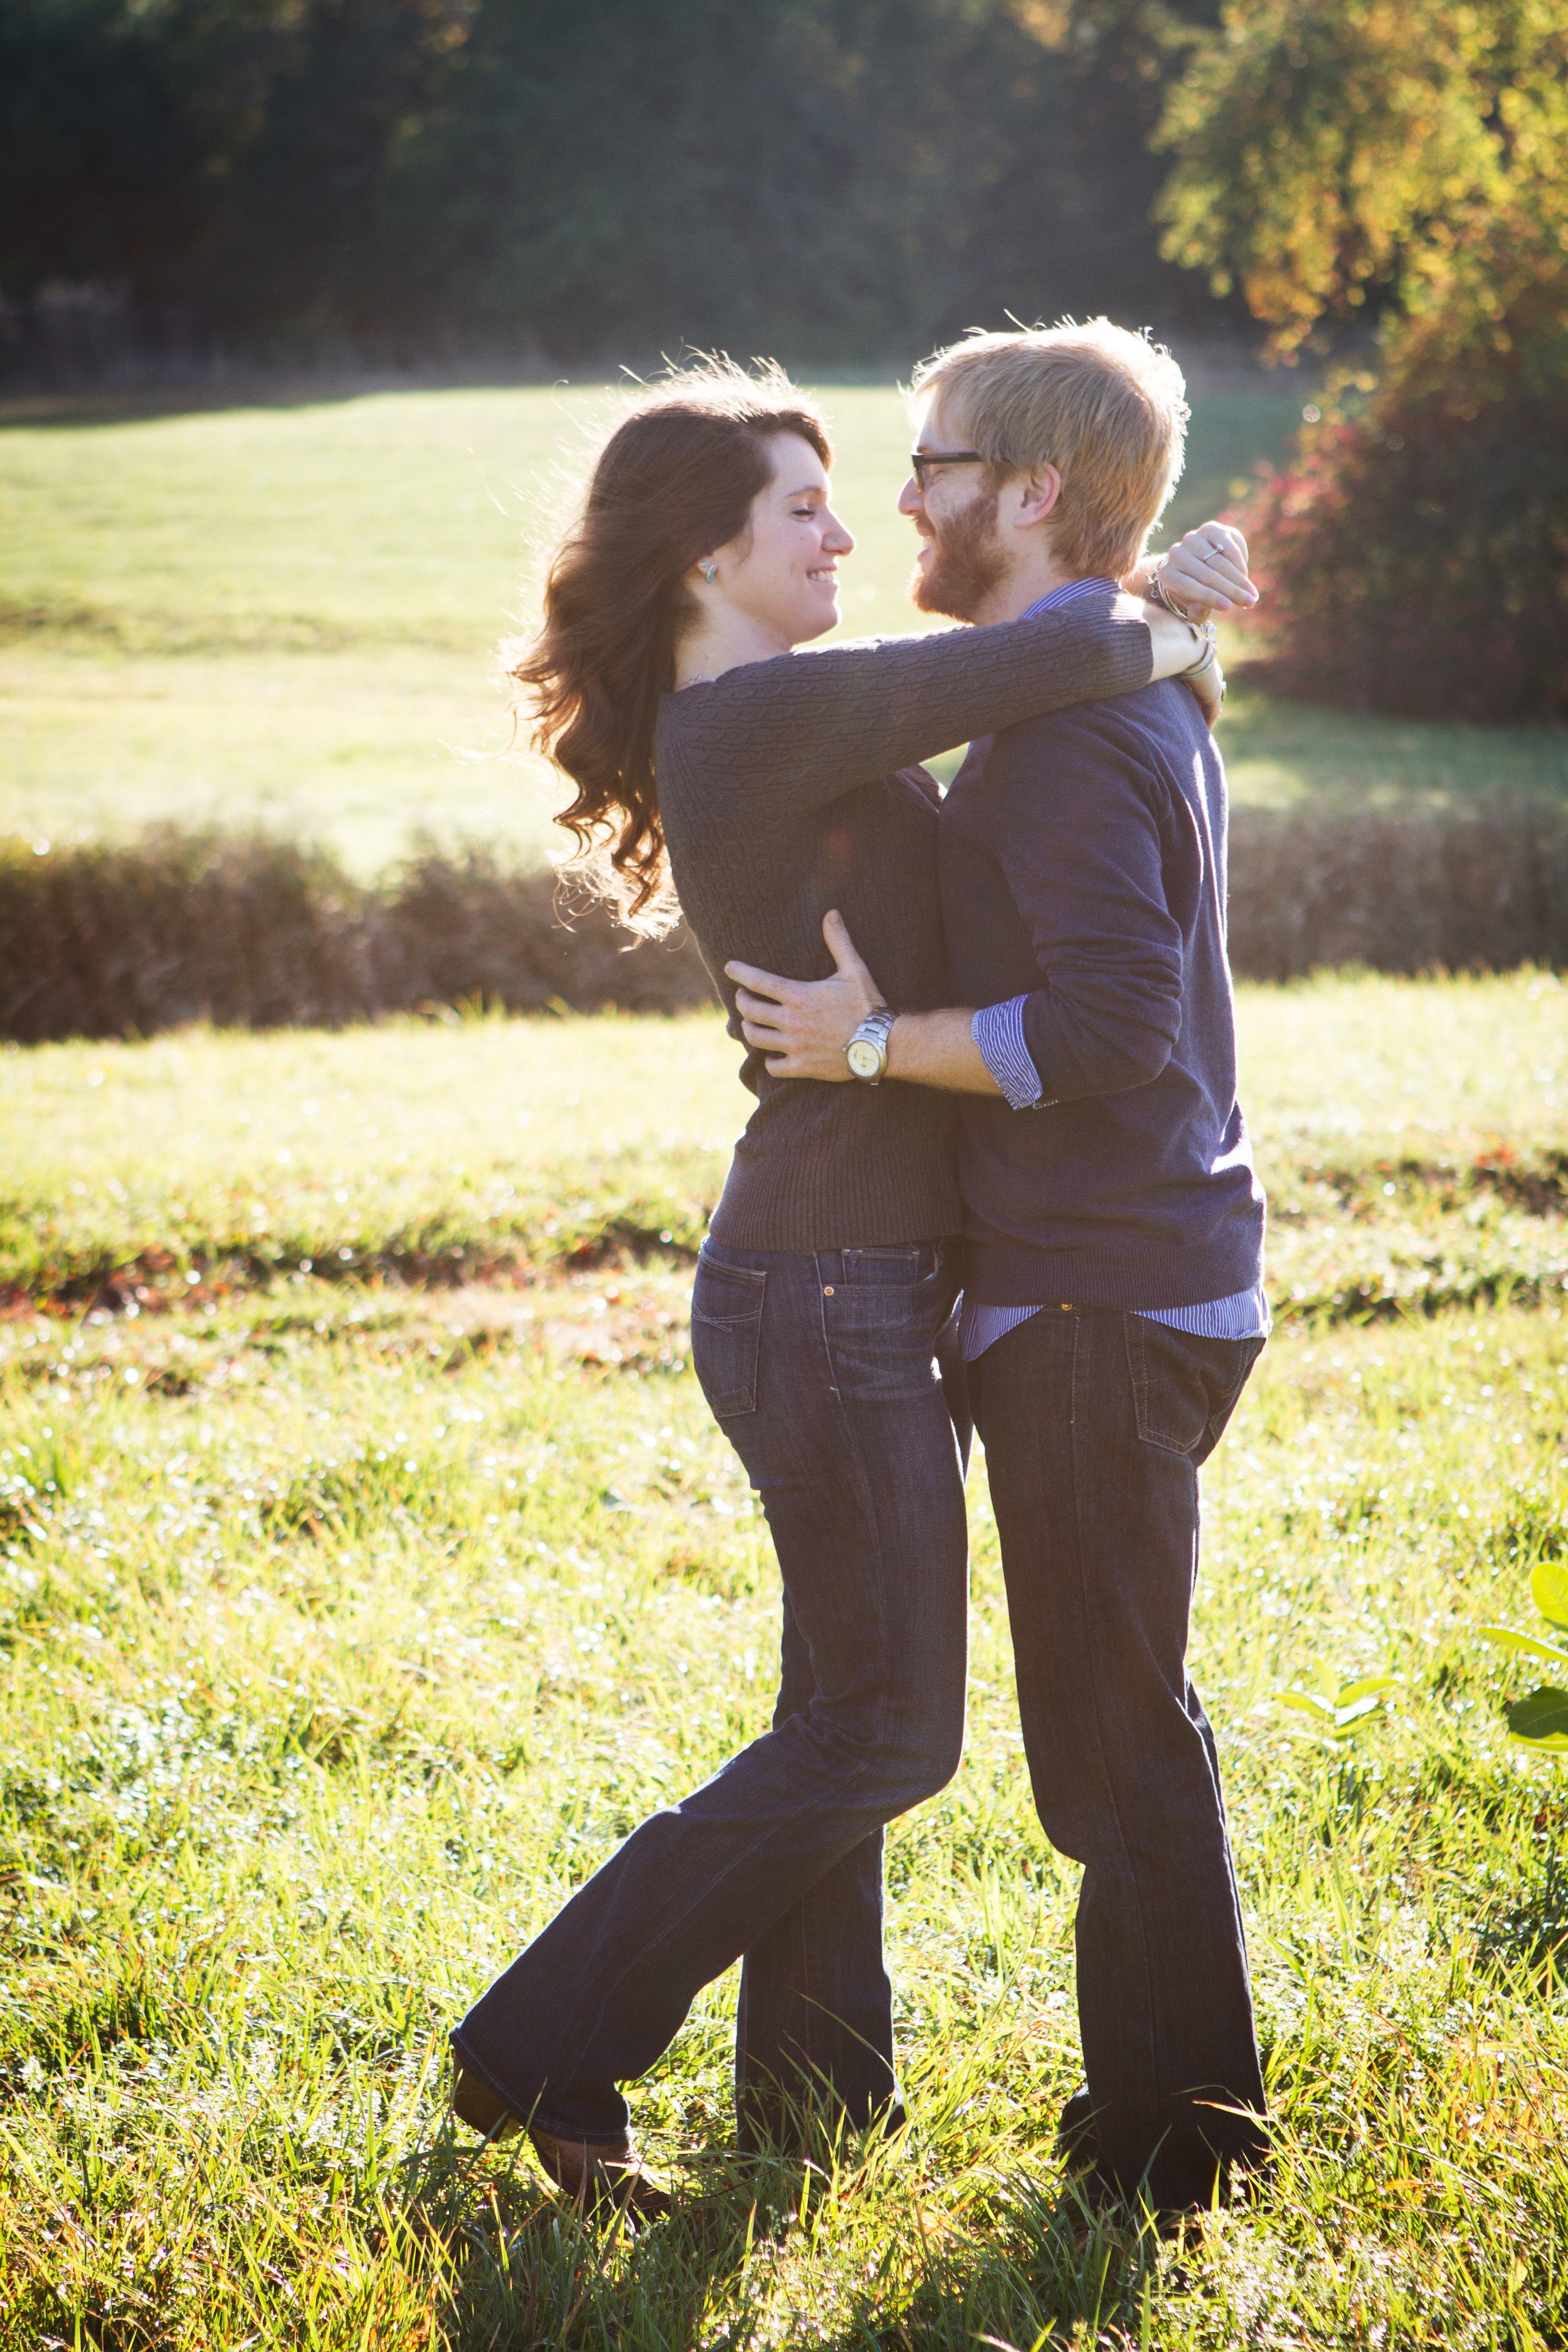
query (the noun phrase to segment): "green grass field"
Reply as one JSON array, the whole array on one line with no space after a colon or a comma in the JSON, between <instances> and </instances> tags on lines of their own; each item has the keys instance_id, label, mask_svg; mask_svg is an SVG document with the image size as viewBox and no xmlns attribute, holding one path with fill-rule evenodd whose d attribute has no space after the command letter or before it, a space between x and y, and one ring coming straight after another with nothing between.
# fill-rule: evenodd
<instances>
[{"instance_id":1,"label":"green grass field","mask_svg":"<svg viewBox=\"0 0 1568 2352\"><path fill-rule=\"evenodd\" d=\"M529 613L530 557L614 397L601 388L381 393L189 413L112 415L100 406L30 404L0 412L0 829L65 840L120 834L156 818L266 826L328 840L367 877L395 859L413 827L546 847L556 797L544 772L502 757L510 734L492 654L500 632ZM1568 786L1568 738L1544 730L1474 730L1339 718L1272 705L1256 693L1235 696L1226 737L1237 797L1280 803L1317 791L1458 793L1495 785ZM891 390L831 387L840 504L860 543L847 571L846 631L894 632L921 625L904 597L912 538L895 510L909 430L901 403ZM1257 459L1279 456L1299 410L1299 392L1264 380L1256 387L1196 393L1189 469L1171 518L1177 530L1227 504Z\"/></svg>"},{"instance_id":2,"label":"green grass field","mask_svg":"<svg viewBox=\"0 0 1568 2352\"><path fill-rule=\"evenodd\" d=\"M481 1984L647 1809L674 1798L765 1722L776 1643L776 1578L752 1499L687 1368L689 1254L745 1105L717 1020L403 1023L334 1036L178 1037L1 1054L0 1381L0 2346L144 2352L747 2347L1458 2347L1528 2352L1568 2338L1568 2016L1553 1955L1568 1929L1568 1812L1554 1767L1508 1742L1500 1703L1536 1677L1477 1634L1491 1618L1531 1625L1528 1569L1568 1549L1565 996L1529 973L1474 983L1340 979L1241 993L1245 1085L1275 1205L1274 1293L1288 1315L1209 1473L1195 1664L1224 1746L1279 2147L1274 2189L1167 2244L1085 2221L1050 2150L1056 2106L1077 2080L1069 1927L1075 1874L1043 1842L1027 1799L984 1464L971 1477L974 1636L969 1753L955 1782L890 1839L890 1928L913 2130L898 2145L826 2148L814 2167L742 2167L727 2153L731 1980L714 1986L636 2101L639 2124L679 2182L680 2217L637 2241L575 2224L522 2153L482 2153L442 2121L443 2033ZM1315 1745L1280 1694L1390 1674L1394 1687L1338 1740Z\"/></svg>"}]
</instances>

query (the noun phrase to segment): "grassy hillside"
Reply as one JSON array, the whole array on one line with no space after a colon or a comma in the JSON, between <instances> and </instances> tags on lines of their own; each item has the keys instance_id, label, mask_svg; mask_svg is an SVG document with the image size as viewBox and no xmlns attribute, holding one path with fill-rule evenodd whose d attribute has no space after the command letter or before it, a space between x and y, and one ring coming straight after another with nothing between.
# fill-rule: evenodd
<instances>
[{"instance_id":1,"label":"grassy hillside","mask_svg":"<svg viewBox=\"0 0 1568 2352\"><path fill-rule=\"evenodd\" d=\"M491 660L494 639L528 608L529 552L615 396L599 388L383 393L195 413L118 415L28 405L0 416L0 829L65 839L123 832L156 816L268 826L331 840L367 876L396 855L412 826L542 845L550 838L551 782L502 754L510 735ZM1238 796L1278 801L1324 789L1460 792L1494 783L1568 782L1563 738L1538 731L1434 729L1272 709L1256 695L1237 698L1226 734ZM847 571L846 628L855 634L920 626L904 596L911 534L894 511L909 436L903 407L893 391L831 388L840 502L860 544ZM1288 387L1197 394L1190 464L1172 520L1177 530L1226 504L1256 459L1279 453L1296 410Z\"/></svg>"}]
</instances>

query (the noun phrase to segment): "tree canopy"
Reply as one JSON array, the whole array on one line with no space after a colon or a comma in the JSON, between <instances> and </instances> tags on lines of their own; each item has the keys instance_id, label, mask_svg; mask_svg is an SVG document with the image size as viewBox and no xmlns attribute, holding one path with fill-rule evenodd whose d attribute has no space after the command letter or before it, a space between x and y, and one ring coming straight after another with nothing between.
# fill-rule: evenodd
<instances>
[{"instance_id":1,"label":"tree canopy","mask_svg":"<svg viewBox=\"0 0 1568 2352\"><path fill-rule=\"evenodd\" d=\"M1549 0L1226 0L1218 26L1194 42L1185 75L1171 89L1158 142L1177 159L1160 200L1168 256L1206 271L1216 290L1237 285L1288 359L1328 323L1379 303L1383 319L1374 369L1364 352L1339 371L1304 432L1298 463L1255 500L1248 518L1274 593L1274 679L1312 698L1487 719L1568 713L1568 15Z\"/></svg>"},{"instance_id":2,"label":"tree canopy","mask_svg":"<svg viewBox=\"0 0 1568 2352\"><path fill-rule=\"evenodd\" d=\"M1217 32L1197 45L1184 77L1172 88L1156 143L1177 158L1159 201L1167 257L1205 270L1216 293L1239 287L1253 315L1271 326L1277 352L1293 353L1323 319L1352 312L1373 297L1391 297L1407 317L1444 312L1469 344L1506 352L1517 340L1509 320L1521 300L1536 312L1535 288L1568 286L1568 14L1552 0L1227 0Z\"/></svg>"},{"instance_id":3,"label":"tree canopy","mask_svg":"<svg viewBox=\"0 0 1568 2352\"><path fill-rule=\"evenodd\" d=\"M1145 151L1183 16L1140 0L8 0L0 16L0 289L16 298L53 278L128 282L142 301L193 304L230 337L335 336L422 353L445 341L532 340L552 357L643 356L683 340L816 361L910 355L975 320L1096 310L1173 320L1210 310L1200 283L1160 259L1148 210L1163 166Z\"/></svg>"}]
</instances>

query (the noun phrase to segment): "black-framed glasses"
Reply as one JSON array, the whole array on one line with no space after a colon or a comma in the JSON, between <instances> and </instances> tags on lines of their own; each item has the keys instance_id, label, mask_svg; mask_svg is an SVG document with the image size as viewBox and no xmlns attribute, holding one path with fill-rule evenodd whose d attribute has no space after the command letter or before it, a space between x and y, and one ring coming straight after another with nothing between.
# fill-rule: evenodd
<instances>
[{"instance_id":1,"label":"black-framed glasses","mask_svg":"<svg viewBox=\"0 0 1568 2352\"><path fill-rule=\"evenodd\" d=\"M939 466L982 464L989 462L982 454L972 450L951 452L910 452L910 463L919 491L922 496L927 487L927 471Z\"/></svg>"}]
</instances>

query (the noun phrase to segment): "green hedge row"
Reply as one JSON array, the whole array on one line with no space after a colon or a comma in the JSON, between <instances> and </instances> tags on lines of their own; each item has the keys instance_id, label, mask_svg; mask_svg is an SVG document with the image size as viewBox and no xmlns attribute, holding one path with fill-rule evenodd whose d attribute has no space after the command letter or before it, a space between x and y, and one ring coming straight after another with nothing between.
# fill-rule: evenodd
<instances>
[{"instance_id":1,"label":"green hedge row","mask_svg":"<svg viewBox=\"0 0 1568 2352\"><path fill-rule=\"evenodd\" d=\"M1358 965L1394 974L1568 966L1568 802L1500 796L1449 807L1362 809L1314 803L1284 812L1238 808L1232 815L1230 862L1230 945L1237 977L1282 982L1318 969Z\"/></svg>"},{"instance_id":2,"label":"green hedge row","mask_svg":"<svg viewBox=\"0 0 1568 2352\"><path fill-rule=\"evenodd\" d=\"M483 847L447 856L426 846L382 886L359 886L324 852L273 839L158 828L132 845L58 846L40 857L25 843L0 844L0 1035L27 1043L68 1037L140 1034L198 1020L226 1027L337 1026L384 1013L479 1000L518 1012L618 1004L640 1011L667 1011L710 998L701 963L687 940L630 949L599 909L562 918L553 875L514 867Z\"/></svg>"},{"instance_id":3,"label":"green hedge row","mask_svg":"<svg viewBox=\"0 0 1568 2352\"><path fill-rule=\"evenodd\" d=\"M553 876L512 866L481 846L449 855L426 845L380 886L358 886L324 853L267 838L157 829L132 845L59 846L40 856L26 841L0 841L0 1036L26 1044L69 1037L141 1034L198 1020L222 1026L339 1025L384 1013L479 1002L520 1012L620 1006L659 1013L711 1000L711 989L689 938L630 946L599 908L562 914ZM1357 963L1392 972L1568 964L1568 803L1500 801L1451 811L1237 810L1233 820L1230 887L1232 957L1238 977L1283 982L1321 966Z\"/></svg>"}]
</instances>

